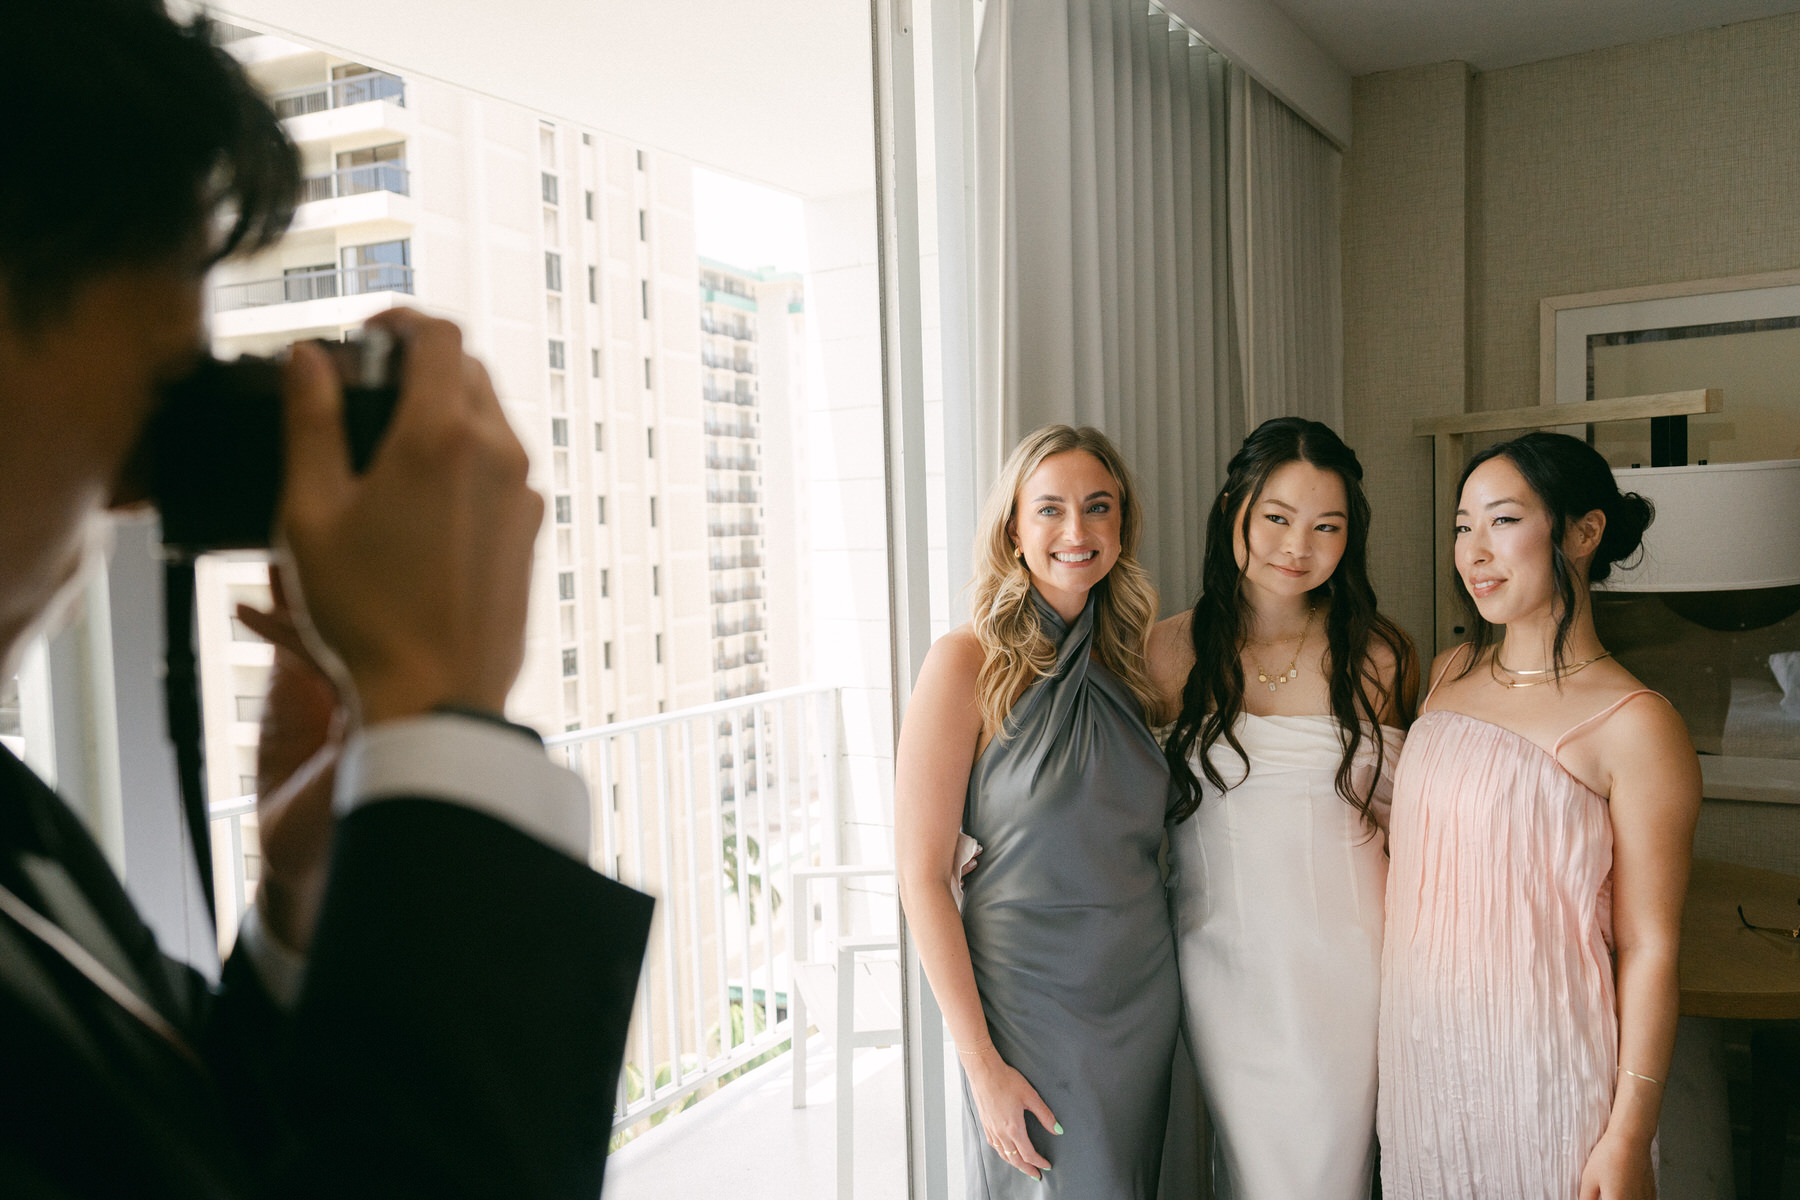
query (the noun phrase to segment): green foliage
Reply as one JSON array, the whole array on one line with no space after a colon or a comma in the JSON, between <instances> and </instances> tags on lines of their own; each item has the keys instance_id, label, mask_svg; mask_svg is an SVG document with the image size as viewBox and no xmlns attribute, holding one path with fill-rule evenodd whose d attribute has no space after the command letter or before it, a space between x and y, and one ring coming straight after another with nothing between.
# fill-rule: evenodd
<instances>
[{"instance_id":1,"label":"green foliage","mask_svg":"<svg viewBox=\"0 0 1800 1200\"><path fill-rule=\"evenodd\" d=\"M739 863L738 842L742 840L751 868L761 866L761 848L756 839L746 834L739 834L736 827L736 810L725 812L722 852L724 873L730 893L739 894ZM749 914L752 924L758 921L758 899L763 890L763 872L753 869L748 874L749 902ZM769 891L769 905L772 915L779 915L782 897L778 889L771 887Z\"/></svg>"},{"instance_id":2,"label":"green foliage","mask_svg":"<svg viewBox=\"0 0 1800 1200\"><path fill-rule=\"evenodd\" d=\"M726 1084L788 1051L792 1047L790 1039L781 1042L691 1093L680 1101L623 1130L616 1131L609 1140L608 1153L614 1152L649 1129L655 1127L672 1115L692 1107L704 1096L710 1095ZM624 1067L625 1091L628 1104L644 1097L643 1072L635 1063L627 1062ZM730 1002L729 1018L732 1047L746 1043L744 1007L741 1001ZM714 1023L706 1033L708 1058L721 1054L719 1024ZM668 1062L657 1065L653 1082L658 1089L673 1081L673 1072ZM761 1006L752 1006L754 1030L760 1034L766 1025ZM682 1055L683 1072L698 1071L700 1060L694 1055Z\"/></svg>"}]
</instances>

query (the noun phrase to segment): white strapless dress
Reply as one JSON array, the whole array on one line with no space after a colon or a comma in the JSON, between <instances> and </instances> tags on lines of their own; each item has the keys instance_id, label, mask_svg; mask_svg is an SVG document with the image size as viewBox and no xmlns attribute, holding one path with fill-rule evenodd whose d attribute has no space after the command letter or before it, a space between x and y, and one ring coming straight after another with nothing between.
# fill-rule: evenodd
<instances>
[{"instance_id":1,"label":"white strapless dress","mask_svg":"<svg viewBox=\"0 0 1800 1200\"><path fill-rule=\"evenodd\" d=\"M1224 1200L1367 1200L1374 1166L1378 1011L1386 871L1385 842L1337 792L1335 778L1342 752L1335 717L1262 717L1246 713L1235 729L1250 761L1250 773L1225 741L1211 752L1222 778L1243 781L1222 794L1201 778L1205 796L1196 814L1170 830L1171 896L1188 1039L1214 1132L1214 1194ZM1386 750L1374 811L1385 829L1393 772L1404 736L1399 729L1381 727ZM1358 792L1367 788L1376 766L1372 731L1366 726L1353 777Z\"/></svg>"}]
</instances>

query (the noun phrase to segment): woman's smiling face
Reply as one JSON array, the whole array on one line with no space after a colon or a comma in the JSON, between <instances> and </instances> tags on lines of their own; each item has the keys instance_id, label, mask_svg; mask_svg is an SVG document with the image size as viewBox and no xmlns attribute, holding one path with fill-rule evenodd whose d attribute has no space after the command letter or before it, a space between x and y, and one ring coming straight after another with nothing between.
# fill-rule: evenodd
<instances>
[{"instance_id":1,"label":"woman's smiling face","mask_svg":"<svg viewBox=\"0 0 1800 1200\"><path fill-rule=\"evenodd\" d=\"M1247 535L1242 504L1233 521L1234 549L1245 583L1283 597L1304 595L1326 582L1339 565L1347 545L1348 503L1343 480L1337 473L1300 460L1285 463L1270 473L1249 514Z\"/></svg>"},{"instance_id":2,"label":"woman's smiling face","mask_svg":"<svg viewBox=\"0 0 1800 1200\"><path fill-rule=\"evenodd\" d=\"M1462 490L1455 519L1455 567L1483 619L1492 625L1505 625L1550 607L1555 600L1551 513L1510 459L1500 456L1488 460L1471 473Z\"/></svg>"},{"instance_id":3,"label":"woman's smiling face","mask_svg":"<svg viewBox=\"0 0 1800 1200\"><path fill-rule=\"evenodd\" d=\"M1088 591L1109 573L1121 553L1122 509L1120 485L1100 459L1081 449L1048 456L1025 481L1016 497L1011 534L1041 595L1068 620L1084 608Z\"/></svg>"}]
</instances>

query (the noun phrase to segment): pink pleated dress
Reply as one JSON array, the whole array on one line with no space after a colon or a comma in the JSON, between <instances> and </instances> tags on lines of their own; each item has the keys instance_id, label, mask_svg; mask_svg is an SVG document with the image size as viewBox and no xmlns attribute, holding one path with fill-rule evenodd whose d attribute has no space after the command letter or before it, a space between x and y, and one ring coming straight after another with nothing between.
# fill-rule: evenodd
<instances>
[{"instance_id":1,"label":"pink pleated dress","mask_svg":"<svg viewBox=\"0 0 1800 1200\"><path fill-rule=\"evenodd\" d=\"M1611 912L1613 839L1608 803L1562 767L1555 756L1571 735L1618 710L1637 690L1567 731L1552 752L1501 726L1448 710L1426 711L1413 725L1397 768L1392 812L1378 1039L1378 1132L1384 1200L1575 1200L1587 1156L1604 1131L1614 1096L1618 1043Z\"/></svg>"}]
</instances>

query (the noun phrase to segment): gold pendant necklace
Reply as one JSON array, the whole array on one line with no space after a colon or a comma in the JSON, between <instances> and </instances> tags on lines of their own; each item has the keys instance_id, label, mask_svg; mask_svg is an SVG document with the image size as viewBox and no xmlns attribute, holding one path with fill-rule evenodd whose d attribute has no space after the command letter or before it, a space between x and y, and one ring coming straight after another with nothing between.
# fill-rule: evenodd
<instances>
[{"instance_id":1,"label":"gold pendant necklace","mask_svg":"<svg viewBox=\"0 0 1800 1200\"><path fill-rule=\"evenodd\" d=\"M1307 637L1317 609L1309 607L1307 620L1300 637L1300 641L1288 666L1283 672L1272 677L1253 659L1252 664L1256 669L1258 682L1266 684L1272 693L1277 687L1298 677L1297 662L1306 642Z\"/></svg>"},{"instance_id":2,"label":"gold pendant necklace","mask_svg":"<svg viewBox=\"0 0 1800 1200\"><path fill-rule=\"evenodd\" d=\"M1490 676L1503 687L1515 689L1533 686L1553 681L1549 678L1518 679L1517 676L1552 676L1554 668L1530 670L1516 670L1500 664L1497 650L1490 660ZM1558 679L1564 679L1595 663L1611 657L1611 652L1604 652L1599 655L1575 663L1563 668ZM1501 671L1515 678L1501 678Z\"/></svg>"}]
</instances>

